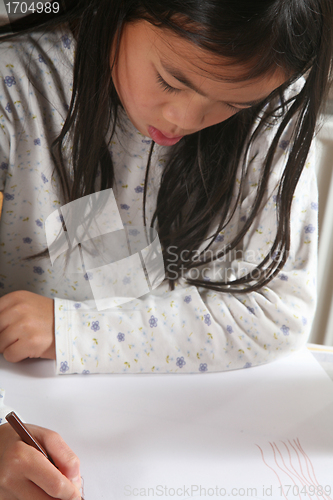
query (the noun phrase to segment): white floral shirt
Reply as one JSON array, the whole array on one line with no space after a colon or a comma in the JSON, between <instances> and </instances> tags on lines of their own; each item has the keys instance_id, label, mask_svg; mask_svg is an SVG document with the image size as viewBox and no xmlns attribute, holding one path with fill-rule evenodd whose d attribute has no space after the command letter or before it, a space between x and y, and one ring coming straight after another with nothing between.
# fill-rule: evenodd
<instances>
[{"instance_id":1,"label":"white floral shirt","mask_svg":"<svg viewBox=\"0 0 333 500\"><path fill-rule=\"evenodd\" d=\"M150 293L128 303L102 311L89 307L83 299L87 285L86 276L79 276L75 281L53 268L49 258L27 261L22 259L47 248L44 224L48 216L62 204L57 177L52 175L54 165L51 158L50 146L61 130L70 103L75 42L67 28L52 33L17 37L15 41L2 43L0 49L0 188L5 195L1 220L0 266L0 291L2 295L18 290L28 290L54 299L56 350L56 372L60 374L83 373L185 373L212 372L250 367L272 361L302 346L308 339L316 303L317 214L317 189L312 149L294 196L291 215L291 250L287 263L277 277L261 290L243 295L216 292L187 285L184 275L172 292L165 282ZM239 248L226 263L221 261L206 266L205 279L219 280L226 271L231 280L254 268L269 251L276 233L276 202L277 188L288 154L289 140L295 123L291 123L281 138L262 208ZM151 141L138 132L127 119L125 131L119 128L109 147L115 170L114 192L123 224L128 226L142 225L142 207L145 172ZM238 205L232 219L211 245L211 250L219 249L230 242L245 222L252 208L264 158L279 123L267 128L253 144L247 158L247 174ZM168 148L156 146L153 154L147 201L148 224L154 211L159 184Z\"/></svg>"}]
</instances>

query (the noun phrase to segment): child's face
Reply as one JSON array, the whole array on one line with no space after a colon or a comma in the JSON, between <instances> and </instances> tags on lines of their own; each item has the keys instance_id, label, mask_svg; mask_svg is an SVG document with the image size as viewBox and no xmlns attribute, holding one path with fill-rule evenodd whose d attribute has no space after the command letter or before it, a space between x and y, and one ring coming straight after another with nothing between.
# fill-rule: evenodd
<instances>
[{"instance_id":1,"label":"child's face","mask_svg":"<svg viewBox=\"0 0 333 500\"><path fill-rule=\"evenodd\" d=\"M233 76L242 72L244 68L236 65L228 66L218 57L210 56L198 47L166 30L157 28L145 21L125 25L122 35L117 60L112 75L117 92L129 118L135 127L144 135L150 137L158 144L169 146L175 144L182 136L191 134L205 128L224 121L237 112L264 98L285 81L286 77L282 71L277 71L274 75L266 76L240 83L224 81L223 77ZM216 75L221 75L222 79L217 79Z\"/></svg>"}]
</instances>

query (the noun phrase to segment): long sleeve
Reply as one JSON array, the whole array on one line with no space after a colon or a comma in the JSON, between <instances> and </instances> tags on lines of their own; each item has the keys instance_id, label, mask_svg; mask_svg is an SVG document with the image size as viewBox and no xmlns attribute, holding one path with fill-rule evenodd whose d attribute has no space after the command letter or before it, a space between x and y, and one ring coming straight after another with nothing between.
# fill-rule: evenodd
<instances>
[{"instance_id":1,"label":"long sleeve","mask_svg":"<svg viewBox=\"0 0 333 500\"><path fill-rule=\"evenodd\" d=\"M55 299L57 360L57 373L89 373L104 372L117 373L126 372L131 373L172 372L185 373L219 371L249 367L272 361L301 347L308 339L316 302L317 216L317 190L314 163L314 148L312 147L294 196L291 215L291 247L288 260L280 274L261 290L245 294L219 293L186 285L184 277L172 293L164 283L153 292L129 303L101 312L89 310L84 303ZM241 245L228 260L210 265L202 272L206 279L216 280L225 278L226 273L232 279L252 270L268 252L276 234L276 203L277 187L287 159L289 139L293 126L291 122L280 142L263 206ZM216 250L229 241L249 214L253 203L262 163L274 130L267 130L252 147L248 160L246 182L239 205L232 219L210 248ZM195 278L195 268L191 274Z\"/></svg>"},{"instance_id":2,"label":"long sleeve","mask_svg":"<svg viewBox=\"0 0 333 500\"><path fill-rule=\"evenodd\" d=\"M51 153L51 144L60 132L70 103L75 42L66 28L59 32L25 36L12 43L1 44L0 70L1 142L0 172L3 178L4 204L0 225L0 295L19 290L28 290L54 299L57 373L188 372L221 371L269 362L303 345L309 334L315 306L315 284L317 241L317 193L312 150L295 193L291 216L291 249L289 259L279 275L260 291L245 295L218 293L186 285L186 275L181 277L173 292L164 283L149 294L117 307L101 312L91 309L84 303L88 283L83 275L74 280L53 267L49 259L25 260L47 248L45 223L49 215L63 204ZM291 122L280 141L262 208L239 248L225 261L219 261L191 273L203 272L206 279L217 280L235 277L255 267L268 252L276 232L276 202L277 188L288 154L288 145L295 123ZM123 225L128 227L142 225L143 186L151 141L142 135L127 121L123 127L118 127L109 145L115 172L114 193ZM263 131L252 145L246 164L247 173L240 199L232 219L211 245L210 250L218 250L231 241L249 215L253 203L263 158L279 123ZM167 148L156 147L152 157L147 193L147 226L153 215Z\"/></svg>"}]
</instances>

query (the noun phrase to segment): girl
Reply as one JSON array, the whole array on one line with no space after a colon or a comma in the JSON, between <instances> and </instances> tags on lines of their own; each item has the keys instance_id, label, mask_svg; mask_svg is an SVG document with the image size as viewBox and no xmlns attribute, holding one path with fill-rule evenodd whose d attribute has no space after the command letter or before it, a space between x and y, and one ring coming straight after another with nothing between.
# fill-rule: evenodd
<instances>
[{"instance_id":1,"label":"girl","mask_svg":"<svg viewBox=\"0 0 333 500\"><path fill-rule=\"evenodd\" d=\"M332 0L179 1L175 0L84 0L68 2L65 11L56 13L58 2L48 3L48 10L12 24L19 35L4 35L1 50L1 169L4 198L1 228L0 352L12 363L31 356L56 359L58 373L128 372L195 373L243 368L269 362L305 344L314 315L317 231L317 197L311 141L329 83L332 54ZM44 228L45 221L58 207L112 187L123 224L129 231L138 224L156 228L162 245L166 279L156 290L128 303L101 312L89 307L86 301L89 273L71 277L51 266ZM33 429L62 472L56 470L41 459L30 461L34 450L17 441L7 424L0 428L0 499L52 498L71 499L78 495L79 462L59 437L44 429ZM131 286L131 276L123 276L123 284ZM4 26L0 33L10 33L10 26Z\"/></svg>"}]
</instances>

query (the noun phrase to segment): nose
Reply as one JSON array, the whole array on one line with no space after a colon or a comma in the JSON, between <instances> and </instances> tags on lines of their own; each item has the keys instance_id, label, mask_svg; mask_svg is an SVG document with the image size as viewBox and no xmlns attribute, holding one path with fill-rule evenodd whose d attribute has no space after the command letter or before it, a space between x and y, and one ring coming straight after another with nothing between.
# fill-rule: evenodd
<instances>
[{"instance_id":1,"label":"nose","mask_svg":"<svg viewBox=\"0 0 333 500\"><path fill-rule=\"evenodd\" d=\"M175 129L183 131L190 131L199 130L205 126L205 117L207 110L201 105L192 101L187 103L167 103L163 106L162 113L164 119L169 123L173 125Z\"/></svg>"}]
</instances>

